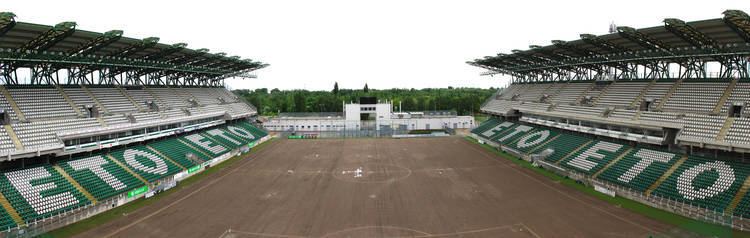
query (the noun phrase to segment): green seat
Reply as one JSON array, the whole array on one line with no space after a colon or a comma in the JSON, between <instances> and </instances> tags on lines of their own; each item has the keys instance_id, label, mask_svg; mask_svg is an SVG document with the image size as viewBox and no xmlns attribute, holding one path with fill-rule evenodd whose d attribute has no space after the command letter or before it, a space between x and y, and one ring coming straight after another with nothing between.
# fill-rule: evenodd
<instances>
[{"instance_id":1,"label":"green seat","mask_svg":"<svg viewBox=\"0 0 750 238\"><path fill-rule=\"evenodd\" d=\"M84 156L65 161L59 163L60 167L87 191L94 196L97 200L101 200L112 197L118 194L143 186L145 184L105 156L101 154L95 154L90 156ZM103 175L103 178L97 175L94 171L100 168L110 175Z\"/></svg>"},{"instance_id":2,"label":"green seat","mask_svg":"<svg viewBox=\"0 0 750 238\"><path fill-rule=\"evenodd\" d=\"M545 145L539 147L530 153L540 153L547 149L551 149L555 151L550 155L545 158L546 161L555 162L560 160L580 146L590 141L591 139L584 137L565 133L561 133L559 136Z\"/></svg>"},{"instance_id":3,"label":"green seat","mask_svg":"<svg viewBox=\"0 0 750 238\"><path fill-rule=\"evenodd\" d=\"M691 204L719 212L723 212L724 210L733 199L740 187L747 177L749 173L747 164L737 162L716 160L695 156L689 156L687 160L676 169L652 194L660 196L685 203ZM694 181L684 181L677 183L681 175L683 179L689 178L689 173L696 173L698 166L705 166L708 165L714 165L721 169L710 169L696 175ZM721 186L715 188L718 193L703 193L692 194L686 191L698 189L699 190L708 188L714 184L715 182ZM731 172L733 176L732 181L720 179L719 171ZM747 208L743 206L738 206L739 211L745 211Z\"/></svg>"},{"instance_id":4,"label":"green seat","mask_svg":"<svg viewBox=\"0 0 750 238\"><path fill-rule=\"evenodd\" d=\"M110 152L110 155L134 172L149 182L153 182L159 179L172 175L181 171L181 169L170 161L153 152L143 145L139 145L133 147L121 149ZM127 157L133 158L129 162Z\"/></svg>"},{"instance_id":5,"label":"green seat","mask_svg":"<svg viewBox=\"0 0 750 238\"><path fill-rule=\"evenodd\" d=\"M259 139L268 135L268 132L265 131L254 126L250 123L245 121L240 121L242 122L235 123L234 125L250 130L256 137L258 139Z\"/></svg>"},{"instance_id":6,"label":"green seat","mask_svg":"<svg viewBox=\"0 0 750 238\"><path fill-rule=\"evenodd\" d=\"M39 166L31 168L5 172L0 177L0 190L24 221L28 223L50 217L59 213L72 210L92 203L59 173L51 166ZM39 186L45 184L55 185L51 188L41 191L38 195L25 185L23 181L22 177L29 177L33 178L28 182L33 186ZM28 194L25 196L39 196L44 199L29 201L23 194ZM16 181L17 186L13 186L12 181Z\"/></svg>"},{"instance_id":7,"label":"green seat","mask_svg":"<svg viewBox=\"0 0 750 238\"><path fill-rule=\"evenodd\" d=\"M8 211L7 212L4 208L0 208L0 229L2 229L2 231L6 231L11 228L13 228L17 226L16 222L13 220Z\"/></svg>"},{"instance_id":8,"label":"green seat","mask_svg":"<svg viewBox=\"0 0 750 238\"><path fill-rule=\"evenodd\" d=\"M489 118L489 119L485 121L477 127L471 130L471 133L478 134L479 134L495 126L501 122L501 120L493 117L494 118Z\"/></svg>"},{"instance_id":9,"label":"green seat","mask_svg":"<svg viewBox=\"0 0 750 238\"><path fill-rule=\"evenodd\" d=\"M239 147L245 144L243 141L235 139L227 133L224 131L218 128L215 129L212 129L207 131L203 133L200 134L204 136L204 137L208 137L218 142L225 147L231 150ZM223 136L216 136L209 134L209 131L216 131L222 133Z\"/></svg>"},{"instance_id":10,"label":"green seat","mask_svg":"<svg viewBox=\"0 0 750 238\"><path fill-rule=\"evenodd\" d=\"M594 141L588 145L563 160L560 164L564 167L590 175L594 174L620 155L624 151L629 147L627 146L611 142L601 141ZM603 155L603 158L596 158L597 154ZM601 148L598 150L594 151L596 148Z\"/></svg>"},{"instance_id":11,"label":"green seat","mask_svg":"<svg viewBox=\"0 0 750 238\"><path fill-rule=\"evenodd\" d=\"M512 143L508 144L508 146L516 150L527 154L533 150L537 147L551 140L560 133L556 130L548 129L538 129L534 131L526 133L519 137L517 141L513 141Z\"/></svg>"},{"instance_id":12,"label":"green seat","mask_svg":"<svg viewBox=\"0 0 750 238\"><path fill-rule=\"evenodd\" d=\"M198 164L210 159L204 154L196 150L181 142L176 138L172 138L151 143L148 145L155 149L162 154L168 157L178 163L182 166L188 168L192 167ZM187 156L191 154L201 161L192 160Z\"/></svg>"},{"instance_id":13,"label":"green seat","mask_svg":"<svg viewBox=\"0 0 750 238\"><path fill-rule=\"evenodd\" d=\"M511 130L511 129L516 127L518 124L510 122L500 122L496 124L488 127L484 130L482 132L476 133L479 136L485 139L491 140L491 139L496 137L499 135Z\"/></svg>"},{"instance_id":14,"label":"green seat","mask_svg":"<svg viewBox=\"0 0 750 238\"><path fill-rule=\"evenodd\" d=\"M208 155L214 158L219 156L230 151L231 149L224 145L216 142L209 136L204 135L201 133L194 133L178 138L180 140L191 145L196 148ZM203 147L205 146L198 144L200 143L208 144L209 148Z\"/></svg>"},{"instance_id":15,"label":"green seat","mask_svg":"<svg viewBox=\"0 0 750 238\"><path fill-rule=\"evenodd\" d=\"M501 132L488 139L495 142L499 144L506 145L510 144L516 140L529 133L533 133L535 129L534 127L527 125L523 125L517 124L508 129Z\"/></svg>"},{"instance_id":16,"label":"green seat","mask_svg":"<svg viewBox=\"0 0 750 238\"><path fill-rule=\"evenodd\" d=\"M675 154L663 151L644 148L636 148L599 175L598 179L602 179L614 183L631 188L638 191L644 192L666 172L677 161L679 156ZM649 164L643 164L648 161L653 161Z\"/></svg>"}]
</instances>

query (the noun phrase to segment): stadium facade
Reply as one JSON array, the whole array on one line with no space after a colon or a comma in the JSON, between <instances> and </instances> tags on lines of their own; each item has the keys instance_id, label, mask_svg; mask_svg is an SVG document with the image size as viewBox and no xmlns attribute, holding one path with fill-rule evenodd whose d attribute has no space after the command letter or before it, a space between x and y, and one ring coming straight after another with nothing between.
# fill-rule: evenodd
<instances>
[{"instance_id":1,"label":"stadium facade","mask_svg":"<svg viewBox=\"0 0 750 238\"><path fill-rule=\"evenodd\" d=\"M512 53L486 57L466 63L489 70L489 74L509 75L512 83L482 104L481 110L494 117L473 130L475 138L556 172L583 182L607 193L630 198L652 206L702 220L744 230L748 227L746 218L750 217L750 165L747 161L750 150L750 63L750 17L740 10L727 10L722 18L690 22L669 18L661 26L639 29L618 26L615 32L604 35L581 34L581 39L572 41L555 40L548 46L532 46L527 50L516 50Z\"/></svg>"},{"instance_id":2,"label":"stadium facade","mask_svg":"<svg viewBox=\"0 0 750 238\"><path fill-rule=\"evenodd\" d=\"M250 72L268 66L262 63L222 53L211 53L206 49L189 49L184 42L170 45L159 43L159 38L136 39L124 37L122 31L116 30L100 33L76 29L76 22L65 22L51 26L16 21L14 13L0 13L0 130L0 166L5 169L0 174L0 227L7 236L32 236L71 223L174 186L181 180L236 155L246 152L252 147L268 139L268 133L254 124L255 108L223 87L224 79L232 77L245 78L254 77Z\"/></svg>"}]
</instances>

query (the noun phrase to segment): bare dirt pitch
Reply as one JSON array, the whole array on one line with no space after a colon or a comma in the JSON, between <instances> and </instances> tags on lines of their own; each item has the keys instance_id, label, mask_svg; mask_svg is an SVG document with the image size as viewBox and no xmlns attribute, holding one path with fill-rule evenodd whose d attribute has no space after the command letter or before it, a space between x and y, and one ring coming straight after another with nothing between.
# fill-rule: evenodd
<instances>
[{"instance_id":1,"label":"bare dirt pitch","mask_svg":"<svg viewBox=\"0 0 750 238\"><path fill-rule=\"evenodd\" d=\"M643 237L669 230L670 226L614 206L555 182L494 155L460 137L433 139L355 139L285 140L274 141L251 159L241 161L151 205L83 234L87 237L226 237L249 238L276 237Z\"/></svg>"}]
</instances>

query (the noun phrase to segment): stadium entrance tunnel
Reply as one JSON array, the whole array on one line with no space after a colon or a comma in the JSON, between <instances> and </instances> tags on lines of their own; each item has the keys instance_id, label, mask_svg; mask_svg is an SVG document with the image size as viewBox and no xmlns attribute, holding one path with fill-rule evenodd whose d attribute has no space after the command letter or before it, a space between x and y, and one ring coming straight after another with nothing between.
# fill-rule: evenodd
<instances>
[{"instance_id":1,"label":"stadium entrance tunnel","mask_svg":"<svg viewBox=\"0 0 750 238\"><path fill-rule=\"evenodd\" d=\"M400 166L388 164L370 163L365 163L360 165L354 164L340 167L332 171L333 177L342 181L360 183L388 183L397 181L406 178L411 175L412 171L410 169Z\"/></svg>"}]
</instances>

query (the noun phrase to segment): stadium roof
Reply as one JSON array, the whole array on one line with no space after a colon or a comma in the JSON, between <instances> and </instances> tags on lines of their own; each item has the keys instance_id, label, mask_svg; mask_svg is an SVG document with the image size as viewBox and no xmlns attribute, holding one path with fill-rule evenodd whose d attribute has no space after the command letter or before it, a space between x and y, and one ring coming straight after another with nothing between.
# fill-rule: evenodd
<instances>
[{"instance_id":1,"label":"stadium roof","mask_svg":"<svg viewBox=\"0 0 750 238\"><path fill-rule=\"evenodd\" d=\"M581 34L580 39L571 41L553 40L551 46L532 46L527 50L515 50L510 54L499 54L468 62L468 64L489 69L498 73L520 77L561 71L590 70L601 72L606 67L612 67L622 72L624 76L638 76L630 74L633 69L631 65L652 65L666 62L681 64L689 70L689 63L697 61L702 62L715 61L727 66L731 64L746 63L746 57L750 55L750 17L744 12L737 10L726 10L723 18L689 22L671 18L664 19L664 25L640 29L623 26L616 28L616 33L603 35ZM734 71L725 73L747 77L747 66L742 73L733 68ZM702 77L698 74L693 76Z\"/></svg>"},{"instance_id":2,"label":"stadium roof","mask_svg":"<svg viewBox=\"0 0 750 238\"><path fill-rule=\"evenodd\" d=\"M185 43L167 44L159 43L159 37L140 39L124 37L121 29L100 33L76 29L76 22L64 22L51 26L15 21L14 13L4 12L0 14L0 64L2 64L6 83L13 83L8 72L21 67L32 68L42 64L47 65L51 64L54 69L76 68L81 70L82 76L98 70L106 70L109 77L129 73L132 79L146 75L157 77L177 76L194 80L222 80L228 77L242 76L247 73L267 66L266 64L237 56L229 56L225 53L209 53L209 49L189 49Z\"/></svg>"}]
</instances>

